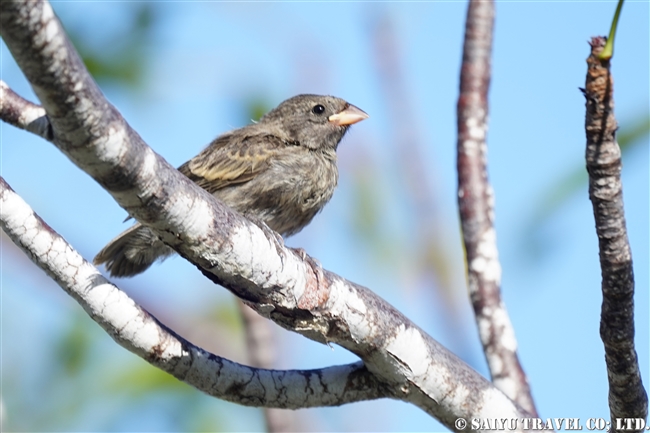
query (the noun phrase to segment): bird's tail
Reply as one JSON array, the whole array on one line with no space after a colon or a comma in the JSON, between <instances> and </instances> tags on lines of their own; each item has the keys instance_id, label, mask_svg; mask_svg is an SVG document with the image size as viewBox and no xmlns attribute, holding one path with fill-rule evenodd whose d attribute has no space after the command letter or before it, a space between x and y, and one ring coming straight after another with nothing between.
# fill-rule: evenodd
<instances>
[{"instance_id":1,"label":"bird's tail","mask_svg":"<svg viewBox=\"0 0 650 433\"><path fill-rule=\"evenodd\" d=\"M175 252L162 242L156 234L149 228L138 223L119 235L105 246L96 256L93 261L95 265L104 264L112 277L128 277L136 275L143 272L153 264L158 259L163 260Z\"/></svg>"}]
</instances>

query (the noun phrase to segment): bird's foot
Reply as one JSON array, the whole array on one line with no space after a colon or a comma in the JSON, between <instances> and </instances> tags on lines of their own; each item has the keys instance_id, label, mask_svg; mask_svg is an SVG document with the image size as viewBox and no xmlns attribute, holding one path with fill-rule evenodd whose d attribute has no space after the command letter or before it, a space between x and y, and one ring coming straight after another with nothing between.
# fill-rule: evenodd
<instances>
[{"instance_id":1,"label":"bird's foot","mask_svg":"<svg viewBox=\"0 0 650 433\"><path fill-rule=\"evenodd\" d=\"M291 248L292 252L304 262L307 266L307 277L305 289L297 304L299 308L312 311L321 307L326 303L329 297L330 289L330 283L326 274L322 266L319 261L311 257L301 248Z\"/></svg>"},{"instance_id":2,"label":"bird's foot","mask_svg":"<svg viewBox=\"0 0 650 433\"><path fill-rule=\"evenodd\" d=\"M324 277L324 270L320 262L316 259L309 256L303 248L290 248L301 260L305 262L311 267L315 274L318 281L322 281Z\"/></svg>"}]
</instances>

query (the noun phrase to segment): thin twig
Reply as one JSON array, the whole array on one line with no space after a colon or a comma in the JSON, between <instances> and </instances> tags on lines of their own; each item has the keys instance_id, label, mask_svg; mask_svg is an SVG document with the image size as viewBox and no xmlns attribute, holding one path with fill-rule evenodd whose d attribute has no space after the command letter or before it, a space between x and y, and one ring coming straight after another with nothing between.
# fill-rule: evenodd
<instances>
[{"instance_id":1,"label":"thin twig","mask_svg":"<svg viewBox=\"0 0 650 433\"><path fill-rule=\"evenodd\" d=\"M28 101L17 94L11 89L7 85L4 81L0 81L0 119L12 125L40 136L46 140L51 141L53 138L51 125L45 111L41 106Z\"/></svg>"},{"instance_id":2,"label":"thin twig","mask_svg":"<svg viewBox=\"0 0 650 433\"><path fill-rule=\"evenodd\" d=\"M601 313L600 333L604 344L609 386L609 404L613 431L625 430L632 431L640 426L627 426L625 419L646 419L648 412L648 398L642 383L634 341L634 278L630 246L628 240L624 211L621 178L621 152L615 137L617 124L614 114L613 85L609 59L600 59L606 41L605 37L594 37L591 41L591 53L587 60L588 68L584 93L586 100L586 114L585 125L587 142L586 151L586 164L589 177L589 196L592 203L599 245L603 299Z\"/></svg>"},{"instance_id":3,"label":"thin twig","mask_svg":"<svg viewBox=\"0 0 650 433\"><path fill-rule=\"evenodd\" d=\"M483 348L494 385L532 414L537 414L526 376L518 359L515 333L500 292L501 274L494 223L494 193L487 176L487 146L488 92L491 70L490 62L494 19L494 3L490 1L470 1L468 8L460 83L460 94L457 107L458 125L457 161L458 179L458 201L466 256L469 290Z\"/></svg>"}]
</instances>

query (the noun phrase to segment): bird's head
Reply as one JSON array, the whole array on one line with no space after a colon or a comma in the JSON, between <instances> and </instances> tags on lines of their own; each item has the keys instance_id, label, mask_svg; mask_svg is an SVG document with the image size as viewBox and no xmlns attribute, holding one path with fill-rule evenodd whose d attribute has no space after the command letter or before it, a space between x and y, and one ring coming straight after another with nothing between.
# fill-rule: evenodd
<instances>
[{"instance_id":1,"label":"bird's head","mask_svg":"<svg viewBox=\"0 0 650 433\"><path fill-rule=\"evenodd\" d=\"M260 119L260 124L268 124L280 129L285 136L290 140L312 149L321 149L325 148L336 149L340 141L351 125L369 117L366 113L342 99L332 96L306 95L296 96L284 101L277 107L269 112Z\"/></svg>"}]
</instances>

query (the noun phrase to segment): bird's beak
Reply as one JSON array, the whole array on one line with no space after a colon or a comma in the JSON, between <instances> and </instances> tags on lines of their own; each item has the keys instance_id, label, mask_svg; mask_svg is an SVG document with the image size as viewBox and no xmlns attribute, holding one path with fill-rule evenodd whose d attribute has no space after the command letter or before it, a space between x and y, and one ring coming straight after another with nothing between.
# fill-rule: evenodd
<instances>
[{"instance_id":1,"label":"bird's beak","mask_svg":"<svg viewBox=\"0 0 650 433\"><path fill-rule=\"evenodd\" d=\"M369 117L369 115L357 107L353 105L349 104L345 109L340 112L330 116L328 119L330 123L339 126L351 125L361 121Z\"/></svg>"}]
</instances>

